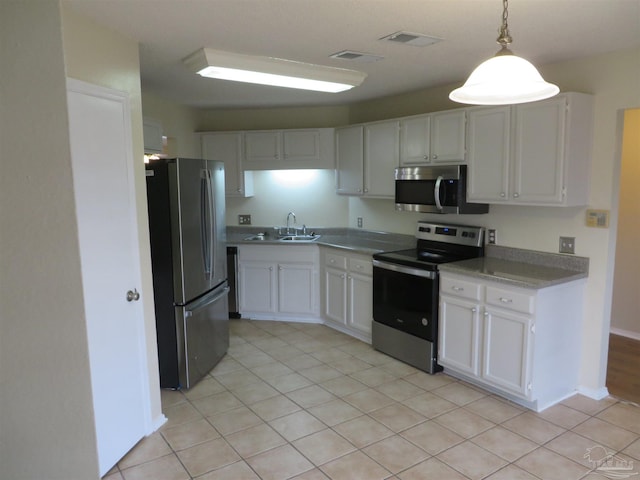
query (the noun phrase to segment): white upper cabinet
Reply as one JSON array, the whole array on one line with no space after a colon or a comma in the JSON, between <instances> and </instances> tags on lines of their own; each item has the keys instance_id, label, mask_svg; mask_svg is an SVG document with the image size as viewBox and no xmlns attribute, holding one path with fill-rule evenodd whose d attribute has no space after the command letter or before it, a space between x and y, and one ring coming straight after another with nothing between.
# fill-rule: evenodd
<instances>
[{"instance_id":1,"label":"white upper cabinet","mask_svg":"<svg viewBox=\"0 0 640 480\"><path fill-rule=\"evenodd\" d=\"M395 194L394 170L398 166L399 152L399 120L369 123L336 129L337 194L358 195L377 198L393 198Z\"/></svg>"},{"instance_id":2,"label":"white upper cabinet","mask_svg":"<svg viewBox=\"0 0 640 480\"><path fill-rule=\"evenodd\" d=\"M485 203L493 201L506 201L509 192L510 160L511 144L510 140L511 106L499 107L475 108L469 109L468 140L468 175L467 200Z\"/></svg>"},{"instance_id":3,"label":"white upper cabinet","mask_svg":"<svg viewBox=\"0 0 640 480\"><path fill-rule=\"evenodd\" d=\"M304 129L253 131L244 131L244 167L248 170L293 169L301 169L310 168L319 169L334 168L335 164L334 149L334 130L330 128L321 128L319 129Z\"/></svg>"},{"instance_id":4,"label":"white upper cabinet","mask_svg":"<svg viewBox=\"0 0 640 480\"><path fill-rule=\"evenodd\" d=\"M242 132L217 132L213 133L202 134L201 141L202 155L204 159L224 161L225 170L225 194L228 196L248 197L253 196L253 174L243 170L242 159Z\"/></svg>"},{"instance_id":5,"label":"white upper cabinet","mask_svg":"<svg viewBox=\"0 0 640 480\"><path fill-rule=\"evenodd\" d=\"M406 166L432 164L457 164L465 162L466 109L456 110L404 118L400 122L401 135L400 140L400 164Z\"/></svg>"},{"instance_id":6,"label":"white upper cabinet","mask_svg":"<svg viewBox=\"0 0 640 480\"><path fill-rule=\"evenodd\" d=\"M402 119L400 123L401 134L400 141L401 150L400 155L400 164L405 166L418 165L422 165L430 162L430 115L421 115L419 116Z\"/></svg>"},{"instance_id":7,"label":"white upper cabinet","mask_svg":"<svg viewBox=\"0 0 640 480\"><path fill-rule=\"evenodd\" d=\"M452 111L431 114L431 156L432 162L441 164L448 163L463 163L465 160L465 138L466 110L461 109Z\"/></svg>"},{"instance_id":8,"label":"white upper cabinet","mask_svg":"<svg viewBox=\"0 0 640 480\"><path fill-rule=\"evenodd\" d=\"M364 195L379 198L395 198L395 169L399 163L399 121L386 121L366 124L364 128Z\"/></svg>"},{"instance_id":9,"label":"white upper cabinet","mask_svg":"<svg viewBox=\"0 0 640 480\"><path fill-rule=\"evenodd\" d=\"M147 117L143 118L143 128L144 150L145 153L154 153L159 154L163 153L163 139L162 141L163 132L162 125L157 121Z\"/></svg>"},{"instance_id":10,"label":"white upper cabinet","mask_svg":"<svg viewBox=\"0 0 640 480\"><path fill-rule=\"evenodd\" d=\"M575 206L587 204L589 192L593 119L593 99L589 94L567 93L548 100L507 107L469 109L468 144L469 148L468 161L468 200L479 202L550 206Z\"/></svg>"},{"instance_id":11,"label":"white upper cabinet","mask_svg":"<svg viewBox=\"0 0 640 480\"><path fill-rule=\"evenodd\" d=\"M364 130L362 125L348 126L335 129L336 155L336 164L337 168L336 177L336 190L338 194L353 195L363 195L364 185L363 171L364 167L364 151L363 134Z\"/></svg>"}]
</instances>

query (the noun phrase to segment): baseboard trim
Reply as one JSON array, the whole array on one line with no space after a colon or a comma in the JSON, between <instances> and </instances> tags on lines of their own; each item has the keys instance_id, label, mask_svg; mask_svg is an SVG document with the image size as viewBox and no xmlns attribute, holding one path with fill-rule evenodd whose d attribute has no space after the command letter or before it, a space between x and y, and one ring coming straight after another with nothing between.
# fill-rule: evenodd
<instances>
[{"instance_id":1,"label":"baseboard trim","mask_svg":"<svg viewBox=\"0 0 640 480\"><path fill-rule=\"evenodd\" d=\"M581 386L579 386L577 390L580 394L595 400L600 400L605 398L609 396L608 390L606 386L598 389L594 389Z\"/></svg>"},{"instance_id":2,"label":"baseboard trim","mask_svg":"<svg viewBox=\"0 0 640 480\"><path fill-rule=\"evenodd\" d=\"M610 333L613 334L629 338L636 340L640 340L640 333L616 328L610 328Z\"/></svg>"}]
</instances>

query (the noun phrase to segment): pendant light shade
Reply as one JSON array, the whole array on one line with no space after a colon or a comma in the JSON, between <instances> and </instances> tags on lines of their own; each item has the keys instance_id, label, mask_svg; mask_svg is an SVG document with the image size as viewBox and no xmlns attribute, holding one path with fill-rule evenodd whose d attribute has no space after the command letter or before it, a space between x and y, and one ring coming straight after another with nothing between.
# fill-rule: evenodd
<instances>
[{"instance_id":1,"label":"pendant light shade","mask_svg":"<svg viewBox=\"0 0 640 480\"><path fill-rule=\"evenodd\" d=\"M449 98L454 101L467 104L486 105L493 105L514 104L535 101L551 97L559 93L559 89L556 85L546 82L532 64L523 58L513 55L498 55L484 62L473 71L463 86L450 92Z\"/></svg>"},{"instance_id":2,"label":"pendant light shade","mask_svg":"<svg viewBox=\"0 0 640 480\"><path fill-rule=\"evenodd\" d=\"M462 103L480 105L500 105L515 104L536 101L551 97L559 93L559 89L556 85L546 82L534 66L526 60L513 54L507 47L512 42L507 25L508 9L507 0L503 0L503 21L497 41L503 48L493 57L480 64L471 74L463 86L452 91L449 96L451 100Z\"/></svg>"}]
</instances>

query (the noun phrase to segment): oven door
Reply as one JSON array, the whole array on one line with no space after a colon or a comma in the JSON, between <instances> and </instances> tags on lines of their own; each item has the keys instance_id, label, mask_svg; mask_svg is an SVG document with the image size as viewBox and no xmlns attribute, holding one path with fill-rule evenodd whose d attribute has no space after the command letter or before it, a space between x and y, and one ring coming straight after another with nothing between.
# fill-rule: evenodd
<instances>
[{"instance_id":1,"label":"oven door","mask_svg":"<svg viewBox=\"0 0 640 480\"><path fill-rule=\"evenodd\" d=\"M375 321L418 337L433 342L437 341L438 271L432 271L386 262L379 260L373 260L373 316Z\"/></svg>"}]
</instances>

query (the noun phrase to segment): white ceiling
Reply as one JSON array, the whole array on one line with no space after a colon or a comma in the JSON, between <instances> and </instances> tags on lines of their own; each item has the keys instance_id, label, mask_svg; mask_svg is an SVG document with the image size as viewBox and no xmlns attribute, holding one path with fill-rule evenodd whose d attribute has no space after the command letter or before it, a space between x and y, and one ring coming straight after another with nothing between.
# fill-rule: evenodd
<instances>
[{"instance_id":1,"label":"white ceiling","mask_svg":"<svg viewBox=\"0 0 640 480\"><path fill-rule=\"evenodd\" d=\"M502 15L502 1L498 0L62 0L75 11L140 42L141 76L144 89L181 104L204 108L339 105L456 82L462 83L474 67L497 51L496 38ZM510 49L539 66L621 49L640 46L640 0L512 0L509 4L509 26L513 41ZM360 87L338 94L308 92L201 78L182 65L182 59L202 47L254 55L262 55L364 71L369 75ZM416 47L378 40L398 30L443 38L442 42L426 47ZM358 63L328 57L344 49L384 56L383 60L371 63Z\"/></svg>"}]
</instances>

